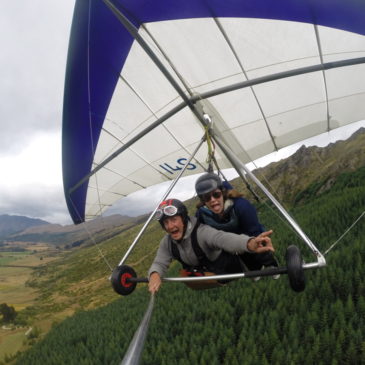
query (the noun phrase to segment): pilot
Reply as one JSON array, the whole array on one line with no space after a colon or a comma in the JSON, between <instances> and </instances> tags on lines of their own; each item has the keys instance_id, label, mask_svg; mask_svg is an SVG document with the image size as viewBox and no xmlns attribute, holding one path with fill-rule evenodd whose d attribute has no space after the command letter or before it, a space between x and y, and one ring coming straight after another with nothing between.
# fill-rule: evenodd
<instances>
[{"instance_id":1,"label":"pilot","mask_svg":"<svg viewBox=\"0 0 365 365\"><path fill-rule=\"evenodd\" d=\"M196 192L200 200L196 214L198 220L202 223L207 224L219 230L250 236L257 236L265 231L258 219L255 207L239 193L227 182L223 182L219 176L213 173L205 173L197 179L195 186ZM278 264L272 252L268 251L260 254L244 253L241 257L244 263L249 270L259 270L266 267L277 267ZM277 275L272 277L276 279L280 276Z\"/></svg>"}]
</instances>

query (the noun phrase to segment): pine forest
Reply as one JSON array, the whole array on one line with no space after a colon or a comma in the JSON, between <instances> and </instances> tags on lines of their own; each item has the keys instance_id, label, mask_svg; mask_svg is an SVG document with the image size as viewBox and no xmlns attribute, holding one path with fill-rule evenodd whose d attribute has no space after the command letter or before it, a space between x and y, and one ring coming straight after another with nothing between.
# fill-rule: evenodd
<instances>
[{"instance_id":1,"label":"pine forest","mask_svg":"<svg viewBox=\"0 0 365 365\"><path fill-rule=\"evenodd\" d=\"M326 255L327 267L305 271L307 285L302 293L291 291L286 274L277 280L267 277L255 282L250 279L237 280L222 288L194 291L179 283L165 283L157 296L141 363L147 365L255 365L312 364L323 365L365 364L365 218L363 217ZM149 302L149 294L144 284L139 284L135 292L126 297L118 297L108 305L91 311L81 311L52 328L47 336L18 358L17 365L35 364L60 365L119 364L143 316ZM363 212L365 204L365 167L353 172L343 173L329 190L323 188L328 181L318 181L298 195L290 212L321 251L325 252L351 225ZM261 223L275 231L272 237L280 265L285 266L285 249L293 243L301 248L305 262L315 262L314 256L274 209L266 204L257 205ZM171 269L170 275L177 275L179 267L176 263Z\"/></svg>"}]
</instances>

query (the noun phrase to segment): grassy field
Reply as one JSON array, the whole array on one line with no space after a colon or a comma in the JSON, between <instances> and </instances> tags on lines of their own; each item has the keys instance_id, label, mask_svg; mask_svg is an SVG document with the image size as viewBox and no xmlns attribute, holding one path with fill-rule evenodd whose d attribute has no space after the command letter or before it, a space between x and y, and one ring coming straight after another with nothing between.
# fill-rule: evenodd
<instances>
[{"instance_id":1,"label":"grassy field","mask_svg":"<svg viewBox=\"0 0 365 365\"><path fill-rule=\"evenodd\" d=\"M0 252L0 266L3 265L16 264L16 261L24 259L25 257L30 255L30 253L29 251L25 251L23 252Z\"/></svg>"},{"instance_id":2,"label":"grassy field","mask_svg":"<svg viewBox=\"0 0 365 365\"><path fill-rule=\"evenodd\" d=\"M0 361L4 360L6 356L10 356L20 350L24 349L24 343L26 340L25 334L28 328L20 328L11 330L2 328L0 330Z\"/></svg>"},{"instance_id":3,"label":"grassy field","mask_svg":"<svg viewBox=\"0 0 365 365\"><path fill-rule=\"evenodd\" d=\"M24 309L35 305L38 294L38 290L27 285L27 281L31 278L35 268L39 267L55 260L55 256L47 254L47 246L44 244L34 244L27 247L27 251L21 252L0 252L0 304L5 303L10 306L13 306L18 313ZM10 327L0 328L0 361L3 361L6 355L10 356L18 351L23 349L26 342L26 338L25 333L28 328L11 328ZM48 323L40 324L47 332L52 324Z\"/></svg>"}]
</instances>

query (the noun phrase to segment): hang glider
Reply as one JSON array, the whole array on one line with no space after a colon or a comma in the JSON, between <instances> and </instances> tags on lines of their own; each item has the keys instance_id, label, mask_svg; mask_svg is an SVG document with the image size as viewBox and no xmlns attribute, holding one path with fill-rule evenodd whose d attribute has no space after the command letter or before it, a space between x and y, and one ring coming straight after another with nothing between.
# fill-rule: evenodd
<instances>
[{"instance_id":1,"label":"hang glider","mask_svg":"<svg viewBox=\"0 0 365 365\"><path fill-rule=\"evenodd\" d=\"M65 196L70 214L75 224L96 217L118 200L137 190L176 178L199 143L206 127L202 115L209 115L215 134L243 164L301 140L365 118L365 3L356 0L340 1L258 1L254 0L240 1L187 0L179 1L76 0L71 32L66 73L63 115L63 175ZM185 174L196 174L204 171L207 152L203 145L186 168ZM225 154L218 150L216 157L221 168L233 166Z\"/></svg>"},{"instance_id":2,"label":"hang glider","mask_svg":"<svg viewBox=\"0 0 365 365\"><path fill-rule=\"evenodd\" d=\"M304 270L326 265L324 257L296 223L244 164L294 143L365 118L365 3L357 0L284 0L280 1L266 0L173 0L76 0L68 53L63 110L63 175L65 196L70 214L75 224L97 217L118 200L137 190L169 180L173 180L166 197L182 174L195 174L205 171L208 146L203 143L209 134L219 148L214 157L221 168L234 167L243 178L246 173L272 201L316 256L317 262L304 264L296 246L288 247L285 268L235 274L230 279L288 273L290 284L296 292L304 289ZM131 293L138 282L148 281L136 275L124 262L153 216L154 211L112 275L112 285L122 296ZM153 306L153 294L149 308L123 363L138 363ZM190 281L229 278L217 275L217 277L163 278L168 281Z\"/></svg>"}]
</instances>

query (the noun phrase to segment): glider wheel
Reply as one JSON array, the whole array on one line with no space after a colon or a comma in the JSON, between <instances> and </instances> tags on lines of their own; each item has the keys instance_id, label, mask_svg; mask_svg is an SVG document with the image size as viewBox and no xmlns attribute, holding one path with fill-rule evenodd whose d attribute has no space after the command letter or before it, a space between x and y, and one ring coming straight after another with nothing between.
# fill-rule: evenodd
<instances>
[{"instance_id":1,"label":"glider wheel","mask_svg":"<svg viewBox=\"0 0 365 365\"><path fill-rule=\"evenodd\" d=\"M294 245L292 245L287 248L286 255L287 268L288 272L289 282L292 289L297 292L302 292L305 288L305 279L304 270L302 264L302 259L300 251L298 247Z\"/></svg>"},{"instance_id":2,"label":"glider wheel","mask_svg":"<svg viewBox=\"0 0 365 365\"><path fill-rule=\"evenodd\" d=\"M127 281L127 279L134 277L135 278L138 276L132 267L126 265L122 265L115 268L113 271L111 278L112 285L114 290L119 294L124 296L132 293L136 287L137 283L132 283Z\"/></svg>"}]
</instances>

